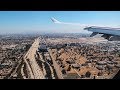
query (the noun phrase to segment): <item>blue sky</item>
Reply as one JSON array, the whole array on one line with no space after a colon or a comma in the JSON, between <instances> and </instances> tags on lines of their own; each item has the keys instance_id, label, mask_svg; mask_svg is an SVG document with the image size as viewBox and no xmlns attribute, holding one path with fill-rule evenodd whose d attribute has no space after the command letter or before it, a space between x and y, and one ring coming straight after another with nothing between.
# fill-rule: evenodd
<instances>
[{"instance_id":1,"label":"blue sky","mask_svg":"<svg viewBox=\"0 0 120 90\"><path fill-rule=\"evenodd\" d=\"M120 27L120 11L0 11L0 34L3 33L29 33L36 32L41 33L45 32L60 33L66 32L64 33L87 33L87 31L83 31L81 27L77 26L65 25L57 24L51 23L53 22L49 19L52 17L53 17L59 20L59 21L75 23L88 24L98 24L102 25L115 26Z\"/></svg>"}]
</instances>

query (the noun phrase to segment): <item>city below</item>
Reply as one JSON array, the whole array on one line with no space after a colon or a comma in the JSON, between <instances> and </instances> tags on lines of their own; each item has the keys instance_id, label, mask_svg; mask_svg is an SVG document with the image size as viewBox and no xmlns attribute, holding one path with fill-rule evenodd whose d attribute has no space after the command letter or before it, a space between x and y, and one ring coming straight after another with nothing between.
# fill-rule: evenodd
<instances>
[{"instance_id":1,"label":"city below","mask_svg":"<svg viewBox=\"0 0 120 90\"><path fill-rule=\"evenodd\" d=\"M82 34L78 33L72 34L68 33L64 34L62 33L60 34L57 33L53 34L40 34L42 35L36 34L16 34L0 35L0 79L112 79L120 77L120 41L109 41L105 39L102 37L90 37L89 34Z\"/></svg>"}]
</instances>

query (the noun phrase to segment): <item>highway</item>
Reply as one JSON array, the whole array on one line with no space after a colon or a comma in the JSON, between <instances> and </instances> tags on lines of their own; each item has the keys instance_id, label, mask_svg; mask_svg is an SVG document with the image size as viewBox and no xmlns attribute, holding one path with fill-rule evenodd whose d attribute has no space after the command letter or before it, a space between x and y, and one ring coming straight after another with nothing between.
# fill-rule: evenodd
<instances>
[{"instance_id":1,"label":"highway","mask_svg":"<svg viewBox=\"0 0 120 90\"><path fill-rule=\"evenodd\" d=\"M28 69L29 74L29 78L32 79L45 79L45 78L42 71L37 63L35 58L36 52L38 49L40 40L39 39L38 37L36 40L35 38L35 42L34 42L29 50L25 56L24 59Z\"/></svg>"},{"instance_id":2,"label":"highway","mask_svg":"<svg viewBox=\"0 0 120 90\"><path fill-rule=\"evenodd\" d=\"M55 69L56 73L58 77L58 79L64 79L61 71L59 66L56 62L55 60L56 60L55 56L53 55L51 50L49 50L49 53L52 59L53 65Z\"/></svg>"}]
</instances>

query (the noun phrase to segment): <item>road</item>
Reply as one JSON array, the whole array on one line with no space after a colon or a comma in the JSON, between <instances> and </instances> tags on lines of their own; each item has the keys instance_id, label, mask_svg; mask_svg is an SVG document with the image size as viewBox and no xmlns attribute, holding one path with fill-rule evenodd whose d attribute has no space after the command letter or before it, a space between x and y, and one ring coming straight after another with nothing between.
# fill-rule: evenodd
<instances>
[{"instance_id":1,"label":"road","mask_svg":"<svg viewBox=\"0 0 120 90\"><path fill-rule=\"evenodd\" d=\"M58 79L64 79L61 71L59 66L56 62L55 60L56 60L55 56L53 55L51 50L49 50L49 53L52 59L53 65L55 69L56 73L58 77Z\"/></svg>"},{"instance_id":2,"label":"road","mask_svg":"<svg viewBox=\"0 0 120 90\"><path fill-rule=\"evenodd\" d=\"M38 37L36 40L35 38L35 41L32 45L28 52L27 53L24 58L26 64L30 75L29 78L32 79L45 79L45 78L42 71L37 63L35 58L36 52L38 49L39 45L39 41L40 41Z\"/></svg>"}]
</instances>

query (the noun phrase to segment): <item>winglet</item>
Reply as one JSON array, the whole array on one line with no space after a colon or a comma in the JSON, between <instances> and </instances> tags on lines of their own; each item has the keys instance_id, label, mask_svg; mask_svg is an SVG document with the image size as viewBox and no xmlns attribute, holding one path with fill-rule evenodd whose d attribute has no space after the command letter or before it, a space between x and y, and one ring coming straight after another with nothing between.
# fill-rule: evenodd
<instances>
[{"instance_id":1,"label":"winglet","mask_svg":"<svg viewBox=\"0 0 120 90\"><path fill-rule=\"evenodd\" d=\"M51 20L55 23L59 23L61 22L52 17Z\"/></svg>"}]
</instances>

